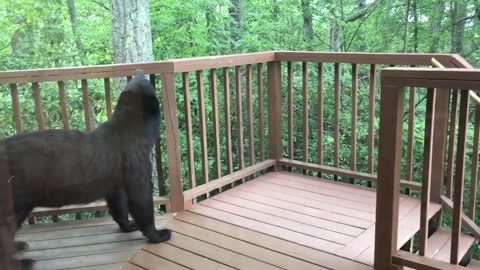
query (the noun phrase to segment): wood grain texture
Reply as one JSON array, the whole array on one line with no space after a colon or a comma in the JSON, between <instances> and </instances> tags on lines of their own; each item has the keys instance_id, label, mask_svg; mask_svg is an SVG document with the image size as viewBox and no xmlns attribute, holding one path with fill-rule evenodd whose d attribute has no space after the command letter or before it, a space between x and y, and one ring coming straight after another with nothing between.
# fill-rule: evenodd
<instances>
[{"instance_id":1,"label":"wood grain texture","mask_svg":"<svg viewBox=\"0 0 480 270\"><path fill-rule=\"evenodd\" d=\"M288 151L287 151L289 159L294 159L294 134L293 115L294 111L293 110L293 67L292 62L288 62L287 65L287 95L288 117Z\"/></svg>"},{"instance_id":2,"label":"wood grain texture","mask_svg":"<svg viewBox=\"0 0 480 270\"><path fill-rule=\"evenodd\" d=\"M181 168L182 168L181 160L178 123L177 112L175 81L174 73L170 73L168 74L162 74L161 78L162 84L163 107L164 111L166 136L167 152L169 168L170 192L170 198L172 211L182 211L184 207L183 188L183 184Z\"/></svg>"},{"instance_id":3,"label":"wood grain texture","mask_svg":"<svg viewBox=\"0 0 480 270\"><path fill-rule=\"evenodd\" d=\"M16 133L23 133L23 129L21 115L19 98L17 84L10 84L10 91L12 102L12 107L14 115L15 123Z\"/></svg>"},{"instance_id":4,"label":"wood grain texture","mask_svg":"<svg viewBox=\"0 0 480 270\"><path fill-rule=\"evenodd\" d=\"M200 132L201 150L202 172L202 180L205 184L209 182L209 170L208 155L207 134L207 130L205 106L206 106L205 102L205 98L203 78L203 71L197 71L196 74L197 83L198 105L198 109Z\"/></svg>"},{"instance_id":5,"label":"wood grain texture","mask_svg":"<svg viewBox=\"0 0 480 270\"><path fill-rule=\"evenodd\" d=\"M374 267L377 269L395 269L390 260L396 251L397 245L397 240L399 204L400 178L400 168L402 132L402 123L404 95L404 90L398 87L390 87L382 85L380 112L380 116L381 114L379 136L380 136L378 158L378 179L380 179L377 183L377 201L381 201L382 203L377 204L376 215L376 220L382 220L382 223L376 223L375 244L376 242Z\"/></svg>"},{"instance_id":6,"label":"wood grain texture","mask_svg":"<svg viewBox=\"0 0 480 270\"><path fill-rule=\"evenodd\" d=\"M376 81L376 65L372 64L370 67L369 86L369 103L368 134L368 173L374 173L375 162L375 130L374 123L375 119L376 91L375 87Z\"/></svg>"},{"instance_id":7,"label":"wood grain texture","mask_svg":"<svg viewBox=\"0 0 480 270\"><path fill-rule=\"evenodd\" d=\"M220 154L221 156L220 149L220 127L218 107L219 106L218 102L217 85L217 78L216 69L210 69L210 84L211 98L213 118L213 131L214 137L213 135L214 153L214 170L216 178L220 178L222 174L221 171L221 159Z\"/></svg>"},{"instance_id":8,"label":"wood grain texture","mask_svg":"<svg viewBox=\"0 0 480 270\"><path fill-rule=\"evenodd\" d=\"M309 160L309 131L308 102L309 97L308 96L308 63L303 61L302 66L302 96L303 100L302 113L303 127L302 131L303 143L303 161L308 162ZM303 172L305 175L307 172L305 169Z\"/></svg>"},{"instance_id":9,"label":"wood grain texture","mask_svg":"<svg viewBox=\"0 0 480 270\"><path fill-rule=\"evenodd\" d=\"M459 92L455 90L451 90L450 111L450 116L448 136L447 168L446 191L447 197L452 198L453 191L454 161L454 149L456 138L455 133L456 135L456 130L458 110L458 100Z\"/></svg>"},{"instance_id":10,"label":"wood grain texture","mask_svg":"<svg viewBox=\"0 0 480 270\"><path fill-rule=\"evenodd\" d=\"M334 68L334 117L333 121L334 125L334 151L333 166L338 168L339 166L340 158L339 160L340 154L340 115L341 81L341 72L339 63L335 63ZM336 177L335 175L335 179L337 179Z\"/></svg>"},{"instance_id":11,"label":"wood grain texture","mask_svg":"<svg viewBox=\"0 0 480 270\"><path fill-rule=\"evenodd\" d=\"M241 67L236 65L235 70L235 89L236 107L237 129L237 134L238 142L237 149L238 161L238 165L239 169L243 169L245 167L244 154L244 147L243 124L243 111L242 96L241 73Z\"/></svg>"},{"instance_id":12,"label":"wood grain texture","mask_svg":"<svg viewBox=\"0 0 480 270\"><path fill-rule=\"evenodd\" d=\"M65 90L65 86L63 81L59 81L58 84L59 95L61 112L61 116L64 129L68 130L69 128L69 122L67 110L67 103Z\"/></svg>"},{"instance_id":13,"label":"wood grain texture","mask_svg":"<svg viewBox=\"0 0 480 270\"><path fill-rule=\"evenodd\" d=\"M82 101L83 109L84 113L85 127L87 131L91 131L92 129L92 121L90 113L90 102L89 97L88 84L87 80L81 80L82 96Z\"/></svg>"},{"instance_id":14,"label":"wood grain texture","mask_svg":"<svg viewBox=\"0 0 480 270\"><path fill-rule=\"evenodd\" d=\"M324 126L323 115L324 99L323 90L324 92L323 63L319 63L317 69L318 78L317 79L317 90L318 106L317 111L318 115L317 119L318 123L317 132L317 146L318 164L322 165L324 157L323 148Z\"/></svg>"},{"instance_id":15,"label":"wood grain texture","mask_svg":"<svg viewBox=\"0 0 480 270\"><path fill-rule=\"evenodd\" d=\"M225 132L226 136L225 141L227 161L227 170L229 174L233 173L233 164L232 151L231 128L231 110L230 89L229 68L224 68L223 71L224 85L225 119Z\"/></svg>"},{"instance_id":16,"label":"wood grain texture","mask_svg":"<svg viewBox=\"0 0 480 270\"><path fill-rule=\"evenodd\" d=\"M259 139L259 143L260 161L264 161L265 159L265 134L264 111L264 90L263 69L263 65L264 64L260 63L257 66L257 74L258 96L258 112L259 116L258 125Z\"/></svg>"},{"instance_id":17,"label":"wood grain texture","mask_svg":"<svg viewBox=\"0 0 480 270\"><path fill-rule=\"evenodd\" d=\"M436 117L436 95L437 93L435 89L427 89L427 98L425 122L424 149L423 157L424 157L423 167L422 182L421 204L420 225L420 231L419 254L421 256L425 256L428 243L429 227L428 210L430 202L431 185L432 179L431 177L432 173L432 160L434 129L435 131L434 123L435 125L434 117Z\"/></svg>"},{"instance_id":18,"label":"wood grain texture","mask_svg":"<svg viewBox=\"0 0 480 270\"><path fill-rule=\"evenodd\" d=\"M272 159L280 159L282 156L282 139L281 102L281 69L280 62L269 62L268 65L268 72L267 76L268 88L268 114L269 122L268 120L269 138L269 157Z\"/></svg>"},{"instance_id":19,"label":"wood grain texture","mask_svg":"<svg viewBox=\"0 0 480 270\"><path fill-rule=\"evenodd\" d=\"M36 121L37 119L38 128L41 130L46 128L45 123L43 107L42 100L41 101L40 87L38 83L32 83L33 96L34 100L35 107Z\"/></svg>"},{"instance_id":20,"label":"wood grain texture","mask_svg":"<svg viewBox=\"0 0 480 270\"><path fill-rule=\"evenodd\" d=\"M188 71L182 74L183 90L184 97L185 119L187 146L188 167L190 182L190 187L193 188L196 186L196 174L195 169L193 140L192 121L191 99L190 94L190 84Z\"/></svg>"},{"instance_id":21,"label":"wood grain texture","mask_svg":"<svg viewBox=\"0 0 480 270\"><path fill-rule=\"evenodd\" d=\"M450 263L455 264L459 261L459 251L461 230L463 207L463 199L465 175L465 156L466 148L467 130L469 111L469 95L468 90L460 90L460 106L459 119L457 149L455 172L453 202L452 236L450 260Z\"/></svg>"}]
</instances>

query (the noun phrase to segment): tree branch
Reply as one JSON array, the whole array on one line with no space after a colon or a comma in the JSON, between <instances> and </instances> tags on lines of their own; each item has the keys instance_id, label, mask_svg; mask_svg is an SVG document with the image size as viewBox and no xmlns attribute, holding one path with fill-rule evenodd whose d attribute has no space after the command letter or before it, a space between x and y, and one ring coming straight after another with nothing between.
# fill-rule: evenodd
<instances>
[{"instance_id":1,"label":"tree branch","mask_svg":"<svg viewBox=\"0 0 480 270\"><path fill-rule=\"evenodd\" d=\"M346 52L347 50L348 52L351 45L352 44L354 39L363 23L368 19L371 14L376 10L381 2L383 2L383 0L379 0L375 2L376 4L377 3L375 7L372 9L370 13L368 13L366 17L360 22L352 36L348 45L346 48ZM373 4L373 3L371 4L372 6Z\"/></svg>"},{"instance_id":2,"label":"tree branch","mask_svg":"<svg viewBox=\"0 0 480 270\"><path fill-rule=\"evenodd\" d=\"M468 16L460 19L454 24L459 24L464 22L465 21L474 19L478 17L480 20L480 9L478 9L472 16Z\"/></svg>"},{"instance_id":3,"label":"tree branch","mask_svg":"<svg viewBox=\"0 0 480 270\"><path fill-rule=\"evenodd\" d=\"M110 8L104 4L100 2L95 0L91 0L92 2L97 4L103 8L109 11L110 11Z\"/></svg>"},{"instance_id":4,"label":"tree branch","mask_svg":"<svg viewBox=\"0 0 480 270\"><path fill-rule=\"evenodd\" d=\"M9 47L12 43L14 38L20 30L24 28L24 26L22 26L17 29L15 31L12 36L10 40L5 46L1 47L0 46L0 51L1 51Z\"/></svg>"},{"instance_id":5,"label":"tree branch","mask_svg":"<svg viewBox=\"0 0 480 270\"><path fill-rule=\"evenodd\" d=\"M372 9L379 5L382 1L383 0L377 0L372 3L366 6L366 7L359 11L354 14L348 18L347 18L343 21L346 23L353 22L361 18L369 13L371 9Z\"/></svg>"}]
</instances>

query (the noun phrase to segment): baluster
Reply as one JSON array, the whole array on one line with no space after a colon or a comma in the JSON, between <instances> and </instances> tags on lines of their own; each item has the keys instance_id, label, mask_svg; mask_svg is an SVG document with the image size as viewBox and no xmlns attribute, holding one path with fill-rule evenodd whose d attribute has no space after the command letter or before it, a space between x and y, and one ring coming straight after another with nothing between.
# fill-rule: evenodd
<instances>
[{"instance_id":1,"label":"baluster","mask_svg":"<svg viewBox=\"0 0 480 270\"><path fill-rule=\"evenodd\" d=\"M233 162L232 153L231 130L231 112L230 89L229 68L223 68L224 84L224 92L225 112L225 116L226 138L226 145L227 163L227 167L228 171L227 174L233 173ZM233 182L232 185L233 188Z\"/></svg>"},{"instance_id":2,"label":"baluster","mask_svg":"<svg viewBox=\"0 0 480 270\"><path fill-rule=\"evenodd\" d=\"M334 167L339 168L339 152L340 122L340 106L341 84L341 77L340 64L335 62L334 69L334 101L335 99L334 106ZM337 181L339 176L335 175L333 180Z\"/></svg>"},{"instance_id":3,"label":"baluster","mask_svg":"<svg viewBox=\"0 0 480 270\"><path fill-rule=\"evenodd\" d=\"M451 105L450 113L451 111L450 119L449 132L449 136L447 158L447 173L446 194L448 198L452 199L453 189L453 180L454 174L453 170L454 160L454 149L456 129L457 116L458 96L458 91L452 90Z\"/></svg>"},{"instance_id":4,"label":"baluster","mask_svg":"<svg viewBox=\"0 0 480 270\"><path fill-rule=\"evenodd\" d=\"M374 125L375 115L375 101L376 93L375 89L376 77L376 65L373 63L370 67L369 88L369 107L368 112L369 110L368 131L368 171L370 174L374 174L375 154L375 129ZM368 187L372 187L373 183L368 181Z\"/></svg>"},{"instance_id":5,"label":"baluster","mask_svg":"<svg viewBox=\"0 0 480 270\"><path fill-rule=\"evenodd\" d=\"M309 141L308 134L309 136L308 117L308 63L303 61L302 66L302 85L303 107L303 160L306 162L310 161L309 160L309 153L308 149ZM303 174L307 175L307 170L303 170Z\"/></svg>"},{"instance_id":6,"label":"baluster","mask_svg":"<svg viewBox=\"0 0 480 270\"><path fill-rule=\"evenodd\" d=\"M317 134L318 132L317 138L318 136L317 148L318 160L318 164L322 165L323 163L323 134L324 130L323 111L323 102L324 104L323 97L324 86L323 75L323 63L318 63L318 68L317 66L318 71L317 76L318 74L317 96L318 94L318 109L317 107L318 115L318 127ZM321 172L319 172L317 176L321 177Z\"/></svg>"},{"instance_id":7,"label":"baluster","mask_svg":"<svg viewBox=\"0 0 480 270\"><path fill-rule=\"evenodd\" d=\"M108 78L104 78L104 83L105 95L106 103L107 115L108 119L110 119L112 114L112 110L111 95L111 88L110 79Z\"/></svg>"},{"instance_id":8,"label":"baluster","mask_svg":"<svg viewBox=\"0 0 480 270\"><path fill-rule=\"evenodd\" d=\"M294 160L294 148L293 144L294 142L293 117L293 69L292 62L288 62L287 65L287 74L288 108L288 156L290 160ZM291 170L291 168L288 169Z\"/></svg>"},{"instance_id":9,"label":"baluster","mask_svg":"<svg viewBox=\"0 0 480 270\"><path fill-rule=\"evenodd\" d=\"M197 187L196 186L195 170L194 155L193 145L192 122L191 112L190 89L189 76L188 72L182 73L183 87L184 96L185 118L186 131L187 141L187 148L188 164L191 188Z\"/></svg>"},{"instance_id":10,"label":"baluster","mask_svg":"<svg viewBox=\"0 0 480 270\"><path fill-rule=\"evenodd\" d=\"M217 84L217 80L216 69L210 69L210 84L212 100L213 121L214 135L214 151L215 167L215 171L217 179L221 177L222 173L221 172L220 146L220 137L219 122L218 107Z\"/></svg>"},{"instance_id":11,"label":"baluster","mask_svg":"<svg viewBox=\"0 0 480 270\"><path fill-rule=\"evenodd\" d=\"M424 149L423 180L422 181L421 205L420 224L420 247L419 252L420 256L425 256L426 252L429 232L428 229L428 210L430 202L432 165L432 157L434 129L434 122L436 103L436 89L428 89L427 98L425 124Z\"/></svg>"},{"instance_id":12,"label":"baluster","mask_svg":"<svg viewBox=\"0 0 480 270\"><path fill-rule=\"evenodd\" d=\"M470 190L470 205L468 215L475 222L476 206L476 200L478 172L478 163L479 147L480 125L480 107L477 102L475 105L474 135L472 155L471 183Z\"/></svg>"},{"instance_id":13,"label":"baluster","mask_svg":"<svg viewBox=\"0 0 480 270\"><path fill-rule=\"evenodd\" d=\"M265 159L265 153L264 132L264 103L263 82L263 67L262 63L258 63L260 64L257 64L257 73L258 95L258 99L259 121L259 126L258 130L259 132L259 141L260 161L264 161Z\"/></svg>"},{"instance_id":14,"label":"baluster","mask_svg":"<svg viewBox=\"0 0 480 270\"><path fill-rule=\"evenodd\" d=\"M244 158L243 131L243 113L242 108L241 73L241 67L236 65L235 70L235 76L236 98L236 108L237 120L238 142L238 155L239 169L243 169L244 167ZM246 179L242 179L242 184L245 180Z\"/></svg>"},{"instance_id":15,"label":"baluster","mask_svg":"<svg viewBox=\"0 0 480 270\"><path fill-rule=\"evenodd\" d=\"M451 250L450 259L450 264L457 264L458 260L459 245L461 230L461 222L463 210L463 201L465 165L466 140L467 134L467 128L469 109L469 94L468 90L460 90L460 110L459 115L458 136L456 152L457 151L455 170L453 197L453 210Z\"/></svg>"},{"instance_id":16,"label":"baluster","mask_svg":"<svg viewBox=\"0 0 480 270\"><path fill-rule=\"evenodd\" d=\"M357 103L358 81L358 71L357 64L352 64L352 81L351 104L351 136L350 145L351 151L350 168L352 171L356 171L357 155L356 147L357 139L357 132L356 134L357 126ZM354 178L350 179L350 183L355 183Z\"/></svg>"},{"instance_id":17,"label":"baluster","mask_svg":"<svg viewBox=\"0 0 480 270\"><path fill-rule=\"evenodd\" d=\"M209 168L208 159L207 136L206 126L205 105L204 93L203 76L203 71L197 71L196 76L197 78L198 94L199 114L200 126L202 157L202 167L203 171L202 175L204 183L209 183ZM208 196L210 194L207 194L207 198Z\"/></svg>"}]
</instances>

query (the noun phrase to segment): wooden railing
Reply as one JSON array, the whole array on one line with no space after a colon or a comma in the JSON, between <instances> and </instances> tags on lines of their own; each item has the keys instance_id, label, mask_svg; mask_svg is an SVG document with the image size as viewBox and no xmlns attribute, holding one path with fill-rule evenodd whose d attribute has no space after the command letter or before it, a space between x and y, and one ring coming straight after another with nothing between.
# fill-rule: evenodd
<instances>
[{"instance_id":1,"label":"wooden railing","mask_svg":"<svg viewBox=\"0 0 480 270\"><path fill-rule=\"evenodd\" d=\"M376 140L375 121L378 117L377 86L379 69L390 66L413 66L422 67L431 66L433 57L446 67L465 67L470 66L456 55L400 54L327 53L305 52L275 52L275 59L286 63L283 73L287 79L283 81L284 89L282 93L285 114L283 124L288 128L283 130L285 135L284 139L287 143L285 154L279 161L280 165L311 171L318 171L322 176L331 175L336 181L340 177L353 183L357 180L365 180L369 186L377 181L375 165L376 161ZM421 190L421 184L414 181L414 166L419 167L413 160L413 152L415 121L415 111L416 107L415 90L412 86L410 90L410 104L408 112L408 144L404 172L404 177L400 185L405 188L408 194L410 190ZM363 97L364 102L368 102L368 111L358 112L359 90L363 87L369 94ZM301 81L302 102L293 100L295 81ZM357 151L359 141L369 146L366 155L360 156ZM324 108L326 102L332 101L334 110L333 115L325 115ZM302 120L301 132L295 133L295 129L299 129L293 122L294 114L297 119L301 114ZM347 149L350 154L350 160L340 160L340 152ZM316 96L308 97L308 90L312 85L312 80L315 84ZM368 126L368 134L358 134L358 127L364 125ZM301 63L301 76L295 76L295 62ZM350 127L343 124L341 119L350 118ZM326 77L333 77L333 83L327 85ZM310 105L312 100L317 102L311 110ZM308 72L311 65L315 65L313 72ZM341 137L348 137L348 141L341 142ZM315 79L311 80L308 75L313 73ZM436 201L440 203L440 193L438 193ZM342 106L343 99L350 102ZM326 141L328 135L333 141ZM367 169L360 172L359 167ZM294 140L302 137L301 141ZM331 147L330 153L326 152ZM317 147L305 147L309 145Z\"/></svg>"},{"instance_id":2,"label":"wooden railing","mask_svg":"<svg viewBox=\"0 0 480 270\"><path fill-rule=\"evenodd\" d=\"M424 256L428 245L429 223L427 214L430 201L442 203L445 208L451 211L453 217L450 262L457 267L460 236L462 225L478 239L480 230L474 221L476 197L471 193L469 215L463 214L464 190L466 165L467 135L469 116L469 97L473 95L475 102L478 97L468 89L480 90L480 71L469 68L459 69L388 68L382 71L382 81L380 119L380 129L377 200L383 202L377 205L377 220L383 220L376 223L375 269L395 269L395 264L422 269L457 269L448 264L435 261L404 252L397 252L398 211L401 161L402 128L405 92L407 88L428 88L425 128L424 159L421 200L419 256ZM472 151L471 176L472 190L475 194L477 177L479 121L477 116L474 125L474 135ZM448 148L445 146L449 116L450 109L450 132ZM446 188L444 188L444 165L447 159L447 175ZM456 95L460 95L460 108L457 114ZM479 114L478 103L474 102L475 115ZM449 109L448 97L452 92L452 105ZM455 160L453 145L457 139ZM458 128L456 122L455 117L458 117Z\"/></svg>"},{"instance_id":3,"label":"wooden railing","mask_svg":"<svg viewBox=\"0 0 480 270\"><path fill-rule=\"evenodd\" d=\"M264 52L260 53L174 60L161 62L23 71L0 72L0 89L11 92L14 129L20 133L34 128L25 129L23 124L21 94L32 93L38 128L64 127L73 128L69 122L70 106L75 100L67 99L68 95L78 90L85 121L83 129L92 129L90 95L106 99L100 110L109 118L114 104L114 80L131 76L137 68L143 69L157 89L163 107L161 135L155 149L155 153L158 195L156 199L157 204L165 205L169 211L180 211L188 207L196 200L271 168L280 169L281 166L303 170L308 174L315 170L325 176L349 181L364 180L377 183L376 168L376 136L375 120L378 116L377 87L378 73L381 68L389 66L430 66L433 56L446 67L464 67L469 65L457 55L342 53L291 52ZM400 184L407 189L421 190L423 185L413 181L414 106L409 106L409 129L405 179ZM33 215L54 215L106 209L104 203L96 203L86 206L73 206L60 209L39 209ZM41 92L46 90L59 92L59 111L45 112ZM346 161L340 159L340 152L346 150L342 139L343 135L348 136L350 159ZM357 104L360 98L369 102L368 111L359 113ZM357 150L359 143L368 144L367 154L360 156ZM332 102L334 109L333 115L327 115L323 108L327 102ZM359 134L356 127L364 124L369 126L367 134ZM293 119L301 116L301 132L297 132ZM60 116L59 123L49 121L45 114ZM347 130L341 122L346 113L351 124ZM295 89L300 85L302 101L296 100ZM362 88L368 89L368 96L358 96ZM312 87L317 90L316 96L308 96ZM296 70L296 63L301 63L301 76ZM432 192L432 198L441 196L439 192ZM343 100L349 100L348 106L342 106ZM412 88L409 92L413 98L416 91ZM331 75L333 82L326 79ZM368 169L359 172L360 167ZM325 141L330 136L332 141Z\"/></svg>"}]
</instances>

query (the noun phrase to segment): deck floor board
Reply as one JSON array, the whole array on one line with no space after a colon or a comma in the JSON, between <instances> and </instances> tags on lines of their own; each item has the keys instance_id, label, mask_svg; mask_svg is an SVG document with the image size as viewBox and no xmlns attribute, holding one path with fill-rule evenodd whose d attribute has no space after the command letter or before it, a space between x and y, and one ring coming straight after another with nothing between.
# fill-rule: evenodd
<instances>
[{"instance_id":1,"label":"deck floor board","mask_svg":"<svg viewBox=\"0 0 480 270\"><path fill-rule=\"evenodd\" d=\"M166 227L172 230L172 239L166 243L148 244L140 232L121 233L111 218L105 218L48 225L34 225L21 229L16 239L28 241L30 248L19 256L38 260L37 269L72 269L85 270L108 269L131 269L171 269L175 270L192 269L248 269L257 270L295 269L316 270L337 269L372 270L374 241L376 193L369 189L287 172L272 172L199 202L186 211L174 215L156 216L157 227ZM406 241L417 229L416 221L419 215L419 200L401 195L399 241Z\"/></svg>"}]
</instances>

